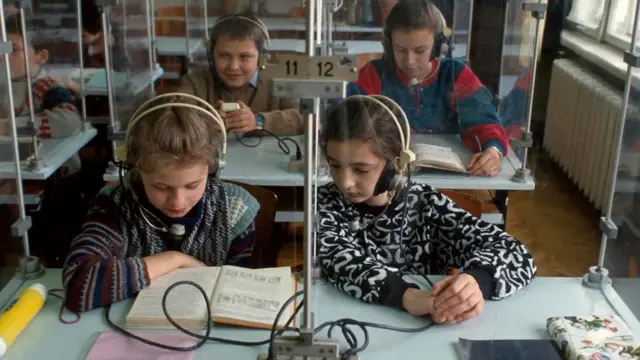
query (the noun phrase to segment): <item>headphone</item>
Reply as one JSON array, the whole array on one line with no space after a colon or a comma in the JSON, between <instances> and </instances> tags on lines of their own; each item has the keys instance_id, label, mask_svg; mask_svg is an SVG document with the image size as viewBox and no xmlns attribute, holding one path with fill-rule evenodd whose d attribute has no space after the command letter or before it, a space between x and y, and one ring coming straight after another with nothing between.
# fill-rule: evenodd
<instances>
[{"instance_id":1,"label":"headphone","mask_svg":"<svg viewBox=\"0 0 640 360\"><path fill-rule=\"evenodd\" d=\"M144 117L154 111L167 108L186 108L193 109L202 114L209 117L219 124L222 137L221 151L216 151L216 169L213 176L218 179L220 169L224 168L225 162L227 142L227 136L223 121L214 108L207 102L190 94L174 92L176 93L170 93L162 94L150 99L141 105L134 113L127 127L124 144L117 148L114 155L123 163L127 163L127 156L129 145L131 140L130 135L132 130L137 122ZM164 222L143 206L140 205L141 214L143 218L149 226L156 230L171 234L175 238L180 239L185 233L185 229L184 225L176 223L167 228ZM149 105L160 99L171 96L189 98L204 106L204 108L184 102L172 101L158 105L153 106ZM145 213L156 219L162 225L159 227L153 224L147 217ZM126 176L122 182L123 186L130 187L129 180ZM135 202L140 203L135 191L130 191Z\"/></svg>"},{"instance_id":2,"label":"headphone","mask_svg":"<svg viewBox=\"0 0 640 360\"><path fill-rule=\"evenodd\" d=\"M398 157L392 162L388 160L381 174L376 183L373 196L389 191L389 199L391 200L404 189L406 182L406 174L410 169L411 162L415 161L415 155L410 149L410 125L407 116L401 107L394 100L382 95L353 95L345 99L348 101L352 99L365 99L383 108L390 116L397 128L402 148ZM400 112L404 125L404 129L394 112L381 100L387 101L392 104Z\"/></svg>"},{"instance_id":3,"label":"headphone","mask_svg":"<svg viewBox=\"0 0 640 360\"><path fill-rule=\"evenodd\" d=\"M395 196L401 193L407 184L407 174L410 169L411 164L415 159L415 155L410 149L410 125L405 112L394 100L382 95L352 95L344 100L347 101L354 99L365 99L383 108L390 116L397 128L402 148L398 157L393 162L387 161L383 170L375 185L373 196L389 191L389 201L385 209L368 224L372 224L385 213L387 208ZM366 228L365 224L358 220L354 220L347 223L351 232L356 233ZM382 101L387 101L391 104L400 112L404 129L394 112Z\"/></svg>"},{"instance_id":4,"label":"headphone","mask_svg":"<svg viewBox=\"0 0 640 360\"><path fill-rule=\"evenodd\" d=\"M441 19L442 27L437 29L434 35L434 44L433 44L429 60L430 61L441 56L445 55L449 52L450 44L450 39L453 33L451 28L447 27L446 20L442 12L438 9L436 5L427 0L422 2L425 8L431 6L433 10L435 10ZM394 55L393 57L392 31L391 27L385 22L383 29L382 39L383 49L383 57L395 65Z\"/></svg>"},{"instance_id":5,"label":"headphone","mask_svg":"<svg viewBox=\"0 0 640 360\"><path fill-rule=\"evenodd\" d=\"M217 123L220 127L220 132L222 137L221 150L216 152L216 168L213 175L218 179L220 170L223 169L226 163L227 134L225 129L224 122L213 106L198 97L184 93L175 92L173 93L167 93L156 96L150 99L144 103L136 110L128 124L125 136L124 144L117 148L114 155L123 163L127 163L127 156L129 145L131 140L130 135L136 123L150 113L165 108L185 108L192 109L208 117ZM167 97L176 97L177 100L167 102L159 105L152 106L150 105L158 100ZM201 107L188 103L179 101L179 97L191 99L205 107Z\"/></svg>"},{"instance_id":6,"label":"headphone","mask_svg":"<svg viewBox=\"0 0 640 360\"><path fill-rule=\"evenodd\" d=\"M230 15L221 17L215 22L210 31L209 39L205 40L205 47L211 74L215 84L219 84L219 77L216 71L214 57L212 52L213 36L215 29L222 23L229 20L238 19L247 22L256 26L260 29L264 36L264 41L259 51L258 67L260 68L267 53L267 47L271 44L267 26L259 19L237 14Z\"/></svg>"}]
</instances>

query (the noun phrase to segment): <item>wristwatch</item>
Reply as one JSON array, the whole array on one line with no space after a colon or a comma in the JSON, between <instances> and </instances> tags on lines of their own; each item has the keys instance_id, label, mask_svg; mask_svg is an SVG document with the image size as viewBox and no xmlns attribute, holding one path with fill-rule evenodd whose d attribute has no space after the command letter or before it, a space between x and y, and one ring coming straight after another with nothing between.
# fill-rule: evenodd
<instances>
[{"instance_id":1,"label":"wristwatch","mask_svg":"<svg viewBox=\"0 0 640 360\"><path fill-rule=\"evenodd\" d=\"M490 146L486 148L488 149L492 148L496 150L500 156L501 161L502 160L504 155L503 154L501 150L495 146Z\"/></svg>"},{"instance_id":2,"label":"wristwatch","mask_svg":"<svg viewBox=\"0 0 640 360\"><path fill-rule=\"evenodd\" d=\"M263 130L265 120L263 115L259 113L256 116L256 126L257 130Z\"/></svg>"}]
</instances>

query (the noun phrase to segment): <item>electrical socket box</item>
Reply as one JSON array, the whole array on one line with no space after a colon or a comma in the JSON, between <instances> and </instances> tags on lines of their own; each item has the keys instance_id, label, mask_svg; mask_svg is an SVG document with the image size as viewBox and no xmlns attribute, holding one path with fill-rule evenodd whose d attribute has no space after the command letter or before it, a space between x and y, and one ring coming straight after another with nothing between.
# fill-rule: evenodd
<instances>
[{"instance_id":1,"label":"electrical socket box","mask_svg":"<svg viewBox=\"0 0 640 360\"><path fill-rule=\"evenodd\" d=\"M305 164L304 159L298 159L297 160L295 156L292 156L289 161L288 166L288 172L293 173L304 173L305 169Z\"/></svg>"},{"instance_id":2,"label":"electrical socket box","mask_svg":"<svg viewBox=\"0 0 640 360\"><path fill-rule=\"evenodd\" d=\"M225 112L229 112L239 110L240 108L239 104L237 103L223 103L221 109L221 111Z\"/></svg>"}]
</instances>

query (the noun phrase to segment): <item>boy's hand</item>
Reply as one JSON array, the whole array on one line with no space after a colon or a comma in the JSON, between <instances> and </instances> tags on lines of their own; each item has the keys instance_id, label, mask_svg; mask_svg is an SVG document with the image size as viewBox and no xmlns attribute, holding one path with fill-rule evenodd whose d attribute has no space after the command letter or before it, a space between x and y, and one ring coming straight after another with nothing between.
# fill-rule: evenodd
<instances>
[{"instance_id":1,"label":"boy's hand","mask_svg":"<svg viewBox=\"0 0 640 360\"><path fill-rule=\"evenodd\" d=\"M434 317L443 320L448 323L455 323L468 320L473 318L480 314L484 306L484 299L478 283L473 276L463 273L458 275L450 276L435 284L433 289L434 303L434 309L433 313Z\"/></svg>"},{"instance_id":2,"label":"boy's hand","mask_svg":"<svg viewBox=\"0 0 640 360\"><path fill-rule=\"evenodd\" d=\"M483 152L474 154L470 162L467 167L467 169L472 175L477 176L486 176L495 177L500 173L501 169L501 165L502 159L500 154L497 149L491 147L484 150Z\"/></svg>"},{"instance_id":3,"label":"boy's hand","mask_svg":"<svg viewBox=\"0 0 640 360\"><path fill-rule=\"evenodd\" d=\"M258 129L257 128L256 117L252 110L242 102L238 102L240 109L227 113L227 116L224 120L226 125L227 131L231 132L234 131L240 133L244 133Z\"/></svg>"}]
</instances>

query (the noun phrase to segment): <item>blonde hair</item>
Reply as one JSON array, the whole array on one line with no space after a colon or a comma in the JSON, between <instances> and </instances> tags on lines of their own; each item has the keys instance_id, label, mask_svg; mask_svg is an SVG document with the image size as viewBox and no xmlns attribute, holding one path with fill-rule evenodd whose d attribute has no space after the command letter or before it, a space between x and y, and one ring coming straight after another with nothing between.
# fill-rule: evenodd
<instances>
[{"instance_id":1,"label":"blonde hair","mask_svg":"<svg viewBox=\"0 0 640 360\"><path fill-rule=\"evenodd\" d=\"M185 166L205 162L211 166L215 166L216 152L215 139L218 127L212 120L193 109L178 107L160 109L152 112L137 121L130 131L127 146L127 155L126 160L127 164L145 172L153 172L160 168L173 168L177 166Z\"/></svg>"}]
</instances>

